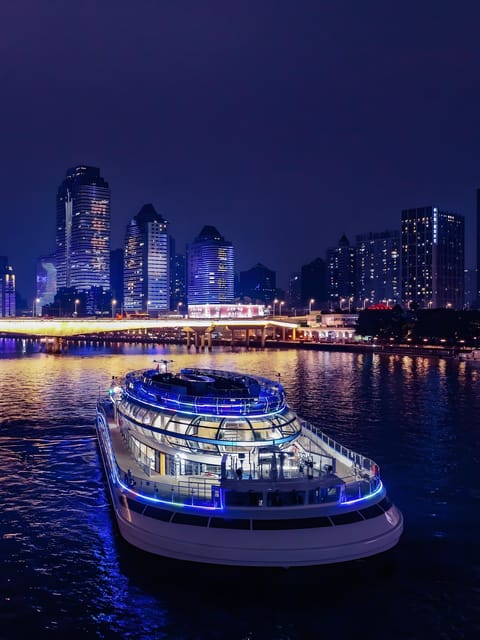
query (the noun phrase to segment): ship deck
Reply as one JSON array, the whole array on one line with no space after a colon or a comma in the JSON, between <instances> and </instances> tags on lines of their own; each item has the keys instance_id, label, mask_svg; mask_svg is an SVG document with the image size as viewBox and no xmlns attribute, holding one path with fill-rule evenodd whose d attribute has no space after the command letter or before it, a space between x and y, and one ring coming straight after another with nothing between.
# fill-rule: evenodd
<instances>
[{"instance_id":1,"label":"ship deck","mask_svg":"<svg viewBox=\"0 0 480 640\"><path fill-rule=\"evenodd\" d=\"M366 493L358 488L366 483L354 469L336 458L336 473L327 473L316 468L309 472L305 467L303 474L299 471L293 476L290 472L287 478L273 481L267 477L251 479L245 476L240 480L234 476L233 472L225 479L221 480L218 475L209 474L191 475L166 475L158 473L151 469L146 469L133 455L129 449L119 428L111 417L107 417L112 445L122 481L133 490L145 496L167 500L172 502L181 501L191 497L191 504L200 504L211 500L213 486L217 486L238 491L266 490L272 487L282 490L298 490L320 486L326 488L342 485L350 489L350 496L360 495ZM324 451L325 456L332 452ZM142 438L137 433L136 438Z\"/></svg>"}]
</instances>

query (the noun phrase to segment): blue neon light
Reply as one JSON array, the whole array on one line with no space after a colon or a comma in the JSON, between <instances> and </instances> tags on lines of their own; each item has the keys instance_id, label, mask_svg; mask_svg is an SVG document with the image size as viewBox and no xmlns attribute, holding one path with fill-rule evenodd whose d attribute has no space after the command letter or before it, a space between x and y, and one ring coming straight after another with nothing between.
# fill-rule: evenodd
<instances>
[{"instance_id":1,"label":"blue neon light","mask_svg":"<svg viewBox=\"0 0 480 640\"><path fill-rule=\"evenodd\" d=\"M383 490L383 484L380 479L379 484L379 485L373 492L359 498L347 501L340 503L340 506L346 505L350 505L355 504L366 501L370 499L375 496Z\"/></svg>"},{"instance_id":2,"label":"blue neon light","mask_svg":"<svg viewBox=\"0 0 480 640\"><path fill-rule=\"evenodd\" d=\"M205 511L214 511L218 512L224 510L223 497L223 492L220 490L220 498L221 502L220 506L192 505L185 503L180 503L169 500L163 500L159 498L151 497L133 490L121 480L118 474L116 458L113 452L108 425L103 414L98 414L103 426L104 436L106 436L107 452L110 462L111 474L113 481L125 491L144 500L154 503L188 509L194 510L197 509Z\"/></svg>"}]
</instances>

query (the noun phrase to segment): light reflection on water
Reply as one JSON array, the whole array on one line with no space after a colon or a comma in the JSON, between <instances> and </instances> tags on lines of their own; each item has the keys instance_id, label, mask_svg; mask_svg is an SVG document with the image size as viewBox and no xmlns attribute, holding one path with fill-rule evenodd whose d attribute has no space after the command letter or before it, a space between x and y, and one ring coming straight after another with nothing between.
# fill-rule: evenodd
<instances>
[{"instance_id":1,"label":"light reflection on water","mask_svg":"<svg viewBox=\"0 0 480 640\"><path fill-rule=\"evenodd\" d=\"M390 638L469 638L478 629L480 560L478 550L479 468L480 371L452 360L292 350L189 352L182 347L123 346L74 348L65 357L37 353L35 343L0 340L0 496L2 508L0 560L1 638L16 638L35 629L37 637L171 638L294 639L357 633L360 620L364 632ZM290 405L339 441L378 461L391 496L406 515L405 535L385 566L366 561L296 573L241 572L242 585L235 584L241 573L229 569L217 584L217 571L208 569L181 571L179 565L144 557L119 539L107 497L93 430L95 399L108 388L112 375L121 376L131 370L150 367L161 357L172 359L171 369L193 366L233 369L273 378L279 373Z\"/></svg>"}]
</instances>

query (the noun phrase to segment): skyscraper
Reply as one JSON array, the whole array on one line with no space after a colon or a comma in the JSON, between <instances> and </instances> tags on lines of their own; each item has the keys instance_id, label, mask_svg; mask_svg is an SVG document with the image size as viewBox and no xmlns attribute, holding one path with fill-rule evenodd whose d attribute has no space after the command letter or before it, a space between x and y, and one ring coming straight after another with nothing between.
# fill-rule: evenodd
<instances>
[{"instance_id":1,"label":"skyscraper","mask_svg":"<svg viewBox=\"0 0 480 640\"><path fill-rule=\"evenodd\" d=\"M127 312L142 312L156 315L167 312L170 307L170 258L171 240L167 233L168 222L155 210L152 204L145 204L140 211L127 225L124 250L124 307Z\"/></svg>"},{"instance_id":2,"label":"skyscraper","mask_svg":"<svg viewBox=\"0 0 480 640\"><path fill-rule=\"evenodd\" d=\"M277 294L276 285L276 273L259 262L253 267L246 271L241 271L239 278L239 289L242 296L250 297L251 303L260 302L267 305L272 303Z\"/></svg>"},{"instance_id":3,"label":"skyscraper","mask_svg":"<svg viewBox=\"0 0 480 640\"><path fill-rule=\"evenodd\" d=\"M436 207L415 208L402 211L402 227L401 231L402 249L402 298L404 303L410 307L413 302L421 308L434 308L443 307L461 309L464 303L464 217L458 214L441 211Z\"/></svg>"},{"instance_id":4,"label":"skyscraper","mask_svg":"<svg viewBox=\"0 0 480 640\"><path fill-rule=\"evenodd\" d=\"M65 179L59 187L57 197L57 215L55 260L57 271L57 288L72 287L80 291L99 286L104 290L110 289L110 191L108 183L101 177L98 168L82 165L68 169Z\"/></svg>"},{"instance_id":5,"label":"skyscraper","mask_svg":"<svg viewBox=\"0 0 480 640\"><path fill-rule=\"evenodd\" d=\"M334 247L327 250L327 292L328 300L331 305L342 307L342 301L345 301L349 308L352 306L355 294L355 250L350 244L348 239L344 234L340 239L337 247Z\"/></svg>"},{"instance_id":6,"label":"skyscraper","mask_svg":"<svg viewBox=\"0 0 480 640\"><path fill-rule=\"evenodd\" d=\"M234 246L222 236L215 227L206 225L195 239L188 247L188 305L232 303L234 299Z\"/></svg>"},{"instance_id":7,"label":"skyscraper","mask_svg":"<svg viewBox=\"0 0 480 640\"><path fill-rule=\"evenodd\" d=\"M186 289L187 285L186 278L186 259L184 254L176 253L174 258L172 296L172 309L178 310L180 312L187 312L187 298Z\"/></svg>"},{"instance_id":8,"label":"skyscraper","mask_svg":"<svg viewBox=\"0 0 480 640\"><path fill-rule=\"evenodd\" d=\"M356 235L356 298L358 307L365 308L367 303L372 304L378 303L395 304L401 302L401 249L400 232L396 230Z\"/></svg>"},{"instance_id":9,"label":"skyscraper","mask_svg":"<svg viewBox=\"0 0 480 640\"><path fill-rule=\"evenodd\" d=\"M4 256L0 256L0 317L13 317L16 315L15 296L15 277L12 266L8 262L8 258Z\"/></svg>"}]
</instances>

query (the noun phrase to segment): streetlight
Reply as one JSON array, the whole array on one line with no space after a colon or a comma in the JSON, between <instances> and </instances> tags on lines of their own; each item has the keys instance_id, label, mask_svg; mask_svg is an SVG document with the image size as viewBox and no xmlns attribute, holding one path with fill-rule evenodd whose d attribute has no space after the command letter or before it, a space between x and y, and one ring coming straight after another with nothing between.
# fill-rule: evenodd
<instances>
[{"instance_id":1,"label":"streetlight","mask_svg":"<svg viewBox=\"0 0 480 640\"><path fill-rule=\"evenodd\" d=\"M180 315L180 309L183 305L183 302L179 302L177 306L177 314Z\"/></svg>"},{"instance_id":2,"label":"streetlight","mask_svg":"<svg viewBox=\"0 0 480 640\"><path fill-rule=\"evenodd\" d=\"M345 298L341 298L340 301L340 311L343 311L343 303L345 302Z\"/></svg>"},{"instance_id":3,"label":"streetlight","mask_svg":"<svg viewBox=\"0 0 480 640\"><path fill-rule=\"evenodd\" d=\"M364 298L363 304L363 308L365 311L366 307L366 304L369 300L369 298Z\"/></svg>"},{"instance_id":4,"label":"streetlight","mask_svg":"<svg viewBox=\"0 0 480 640\"><path fill-rule=\"evenodd\" d=\"M77 307L80 302L80 300L79 299L75 299L74 302L74 315L77 316Z\"/></svg>"},{"instance_id":5,"label":"streetlight","mask_svg":"<svg viewBox=\"0 0 480 640\"><path fill-rule=\"evenodd\" d=\"M111 303L112 307L112 318L116 317L115 316L115 307L117 303L117 301L116 299L112 299Z\"/></svg>"},{"instance_id":6,"label":"streetlight","mask_svg":"<svg viewBox=\"0 0 480 640\"><path fill-rule=\"evenodd\" d=\"M279 302L277 298L275 298L273 302L273 311L272 315L275 316L275 305Z\"/></svg>"},{"instance_id":7,"label":"streetlight","mask_svg":"<svg viewBox=\"0 0 480 640\"><path fill-rule=\"evenodd\" d=\"M315 301L312 297L309 301L309 314L311 314L312 309L312 305Z\"/></svg>"},{"instance_id":8,"label":"streetlight","mask_svg":"<svg viewBox=\"0 0 480 640\"><path fill-rule=\"evenodd\" d=\"M284 303L284 301L280 301L279 304L279 316L281 316L281 310L282 306Z\"/></svg>"}]
</instances>

